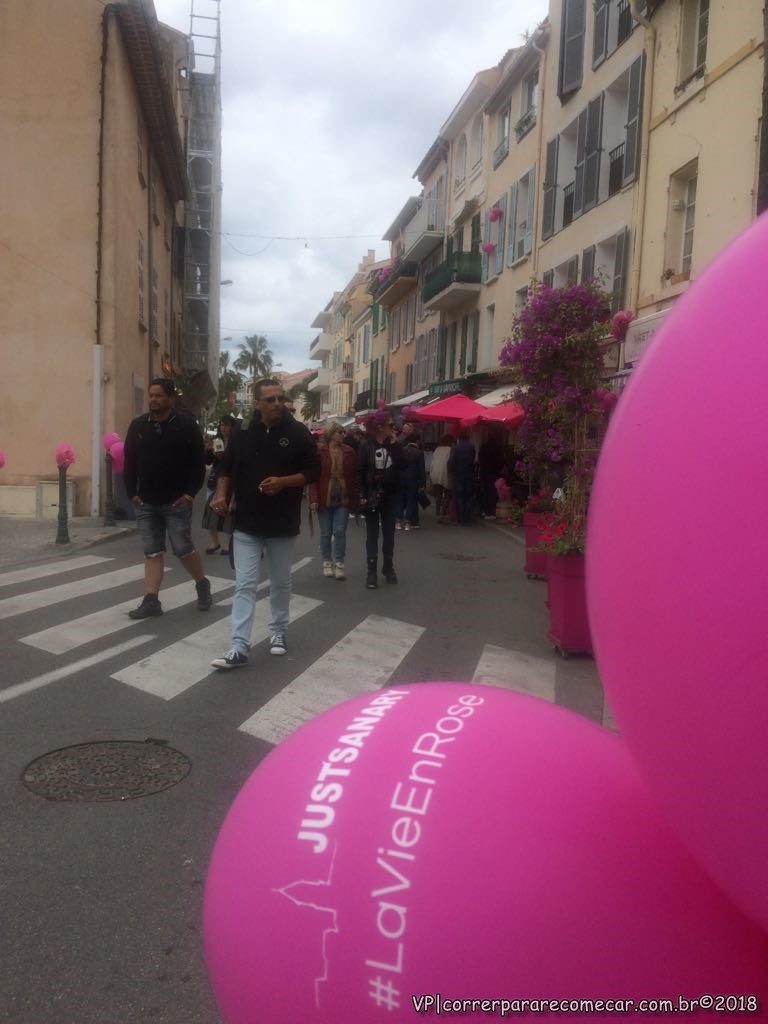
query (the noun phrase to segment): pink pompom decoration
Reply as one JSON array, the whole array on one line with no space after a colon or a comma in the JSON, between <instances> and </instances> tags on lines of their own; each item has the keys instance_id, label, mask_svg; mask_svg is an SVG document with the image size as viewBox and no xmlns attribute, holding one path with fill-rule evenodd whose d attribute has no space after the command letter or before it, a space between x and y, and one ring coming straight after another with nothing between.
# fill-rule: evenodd
<instances>
[{"instance_id":1,"label":"pink pompom decoration","mask_svg":"<svg viewBox=\"0 0 768 1024\"><path fill-rule=\"evenodd\" d=\"M113 470L116 472L122 472L124 468L124 443L121 441L116 441L109 449L109 454L112 460Z\"/></svg>"},{"instance_id":2,"label":"pink pompom decoration","mask_svg":"<svg viewBox=\"0 0 768 1024\"><path fill-rule=\"evenodd\" d=\"M501 219L502 215L502 209L498 206L492 206L489 212L489 219L491 222L495 222Z\"/></svg>"},{"instance_id":3,"label":"pink pompom decoration","mask_svg":"<svg viewBox=\"0 0 768 1024\"><path fill-rule=\"evenodd\" d=\"M625 309L617 312L613 317L611 321L611 333L614 338L619 341L623 341L626 335L629 324L635 319L635 315L631 310Z\"/></svg>"},{"instance_id":4,"label":"pink pompom decoration","mask_svg":"<svg viewBox=\"0 0 768 1024\"><path fill-rule=\"evenodd\" d=\"M490 254L494 252L496 248L495 244L490 242L486 242L481 246L483 253Z\"/></svg>"},{"instance_id":5,"label":"pink pompom decoration","mask_svg":"<svg viewBox=\"0 0 768 1024\"><path fill-rule=\"evenodd\" d=\"M75 453L71 445L64 443L57 445L55 452L55 456L57 464L60 467L66 468L75 462Z\"/></svg>"},{"instance_id":6,"label":"pink pompom decoration","mask_svg":"<svg viewBox=\"0 0 768 1024\"><path fill-rule=\"evenodd\" d=\"M0 450L0 469L4 466L6 461L6 457L4 451Z\"/></svg>"},{"instance_id":7,"label":"pink pompom decoration","mask_svg":"<svg viewBox=\"0 0 768 1024\"><path fill-rule=\"evenodd\" d=\"M120 435L113 431L105 434L102 439L103 447L109 452L113 445L121 440Z\"/></svg>"}]
</instances>

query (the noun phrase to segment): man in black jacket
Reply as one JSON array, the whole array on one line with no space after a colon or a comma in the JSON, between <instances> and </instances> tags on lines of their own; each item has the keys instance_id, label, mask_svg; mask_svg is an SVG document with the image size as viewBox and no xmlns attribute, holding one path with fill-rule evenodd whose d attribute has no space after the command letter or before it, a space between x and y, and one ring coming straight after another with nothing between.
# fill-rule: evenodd
<instances>
[{"instance_id":1,"label":"man in black jacket","mask_svg":"<svg viewBox=\"0 0 768 1024\"><path fill-rule=\"evenodd\" d=\"M190 415L174 411L175 386L169 378L157 378L151 382L149 389L149 413L136 418L130 424L125 440L123 477L127 493L136 508L137 526L142 540L145 559L145 595L140 605L128 613L132 619L141 619L162 615L162 607L158 596L163 577L167 535L174 553L195 581L197 593L197 608L208 611L212 602L210 584L205 576L201 559L191 538L191 521L194 496L202 485L205 473L205 455L202 434L195 420Z\"/></svg>"},{"instance_id":2,"label":"man in black jacket","mask_svg":"<svg viewBox=\"0 0 768 1024\"><path fill-rule=\"evenodd\" d=\"M270 654L285 655L291 591L291 559L296 537L300 531L302 489L319 476L319 461L314 440L306 427L284 411L284 388L277 379L266 379L255 383L254 414L249 427L235 435L222 457L220 473L210 507L221 514L234 504L233 548L236 582L232 613L231 649L224 655L211 661L214 668L229 669L245 665L248 659L262 556L266 558L270 580Z\"/></svg>"},{"instance_id":3,"label":"man in black jacket","mask_svg":"<svg viewBox=\"0 0 768 1024\"><path fill-rule=\"evenodd\" d=\"M393 562L395 527L399 496L400 476L403 466L402 448L393 438L393 423L388 413L382 409L371 415L366 425L369 435L360 447L358 455L359 503L366 520L366 552L367 566L366 589L377 589L377 568L379 525L381 526L383 563L382 571L387 583L395 585L398 581Z\"/></svg>"}]
</instances>

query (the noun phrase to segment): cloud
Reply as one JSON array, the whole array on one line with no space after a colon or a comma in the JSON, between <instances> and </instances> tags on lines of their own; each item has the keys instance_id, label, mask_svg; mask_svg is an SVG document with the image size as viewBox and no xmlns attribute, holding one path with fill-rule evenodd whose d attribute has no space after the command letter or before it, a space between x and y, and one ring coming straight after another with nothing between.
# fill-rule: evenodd
<instances>
[{"instance_id":1,"label":"cloud","mask_svg":"<svg viewBox=\"0 0 768 1024\"><path fill-rule=\"evenodd\" d=\"M411 176L475 73L494 64L547 14L547 0L530 0L524 5L502 0L487 0L480 17L471 4L445 4L443 0L391 0L384 6L353 0L228 0L222 7L223 204L222 277L234 283L222 290L221 333L234 339L224 345L231 348L248 333L266 334L277 359L287 371L309 366L308 347L316 332L308 325L336 291L344 287L369 248L383 259L389 250L381 237L408 197L421 189ZM159 19L188 33L190 0L154 0ZM214 1L195 0L196 14L215 13Z\"/></svg>"}]
</instances>

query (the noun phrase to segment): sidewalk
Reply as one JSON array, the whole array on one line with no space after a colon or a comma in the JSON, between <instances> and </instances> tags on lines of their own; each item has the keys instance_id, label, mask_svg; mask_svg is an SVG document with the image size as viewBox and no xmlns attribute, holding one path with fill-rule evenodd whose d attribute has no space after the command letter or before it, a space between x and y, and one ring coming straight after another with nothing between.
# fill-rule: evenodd
<instances>
[{"instance_id":1,"label":"sidewalk","mask_svg":"<svg viewBox=\"0 0 768 1024\"><path fill-rule=\"evenodd\" d=\"M50 560L88 548L114 538L134 533L136 528L133 521L121 520L113 527L104 527L103 517L73 517L68 520L69 544L56 544L58 525L57 519L41 519L17 516L0 516L0 567L19 567L35 562Z\"/></svg>"}]
</instances>

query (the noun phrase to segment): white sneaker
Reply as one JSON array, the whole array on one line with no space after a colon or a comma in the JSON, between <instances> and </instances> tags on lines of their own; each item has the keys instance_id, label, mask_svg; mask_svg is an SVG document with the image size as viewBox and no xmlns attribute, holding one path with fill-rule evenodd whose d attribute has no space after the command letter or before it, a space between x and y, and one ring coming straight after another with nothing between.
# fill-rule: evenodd
<instances>
[{"instance_id":1,"label":"white sneaker","mask_svg":"<svg viewBox=\"0 0 768 1024\"><path fill-rule=\"evenodd\" d=\"M405 532L411 531L412 527L412 526L410 522L406 522L403 528Z\"/></svg>"},{"instance_id":2,"label":"white sneaker","mask_svg":"<svg viewBox=\"0 0 768 1024\"><path fill-rule=\"evenodd\" d=\"M272 655L282 655L286 654L287 648L285 634L273 634L270 638L270 649L269 653Z\"/></svg>"},{"instance_id":3,"label":"white sneaker","mask_svg":"<svg viewBox=\"0 0 768 1024\"><path fill-rule=\"evenodd\" d=\"M346 580L344 562L335 562L335 578L338 580Z\"/></svg>"},{"instance_id":4,"label":"white sneaker","mask_svg":"<svg viewBox=\"0 0 768 1024\"><path fill-rule=\"evenodd\" d=\"M333 562L329 561L323 561L323 577L333 578L334 574L334 567Z\"/></svg>"},{"instance_id":5,"label":"white sneaker","mask_svg":"<svg viewBox=\"0 0 768 1024\"><path fill-rule=\"evenodd\" d=\"M403 526L401 522L397 521L395 525L395 529L398 530L402 530Z\"/></svg>"}]
</instances>

